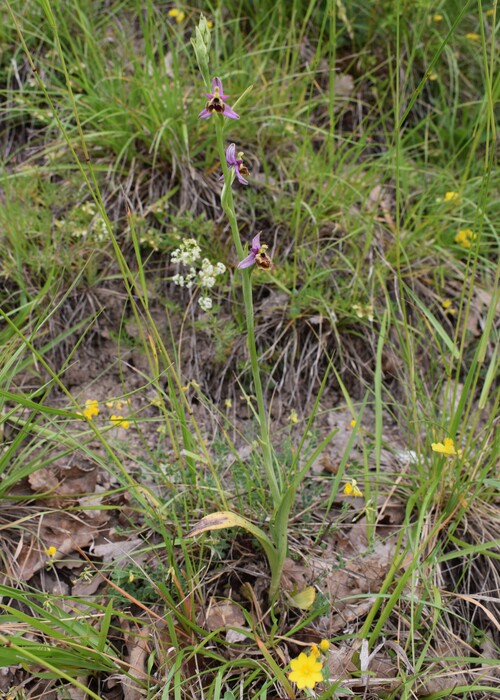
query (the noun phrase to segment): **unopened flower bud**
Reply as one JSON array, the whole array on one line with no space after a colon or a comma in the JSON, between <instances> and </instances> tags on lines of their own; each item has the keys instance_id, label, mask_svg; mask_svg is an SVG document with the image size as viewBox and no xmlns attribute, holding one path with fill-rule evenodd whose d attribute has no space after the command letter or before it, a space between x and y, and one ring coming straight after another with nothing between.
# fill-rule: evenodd
<instances>
[{"instance_id":1,"label":"unopened flower bud","mask_svg":"<svg viewBox=\"0 0 500 700\"><path fill-rule=\"evenodd\" d=\"M195 29L195 38L190 40L193 46L200 71L207 86L207 89L210 84L209 59L209 52L211 40L210 37L210 32L206 18L202 15L198 25Z\"/></svg>"},{"instance_id":2,"label":"unopened flower bud","mask_svg":"<svg viewBox=\"0 0 500 700\"><path fill-rule=\"evenodd\" d=\"M206 48L207 54L208 54L210 50L211 40L210 30L208 22L204 15L201 16L198 26L199 31L201 35Z\"/></svg>"}]
</instances>

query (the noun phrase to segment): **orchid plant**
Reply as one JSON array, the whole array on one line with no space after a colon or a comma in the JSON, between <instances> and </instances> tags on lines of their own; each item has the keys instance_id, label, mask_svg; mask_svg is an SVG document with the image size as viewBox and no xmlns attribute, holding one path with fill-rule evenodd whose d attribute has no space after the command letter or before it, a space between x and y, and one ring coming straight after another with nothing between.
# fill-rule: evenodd
<instances>
[{"instance_id":1,"label":"orchid plant","mask_svg":"<svg viewBox=\"0 0 500 700\"><path fill-rule=\"evenodd\" d=\"M294 501L296 489L311 464L311 459L299 470L294 467L291 478L285 479L275 458L270 438L268 414L264 399L255 338L254 316L251 275L254 266L269 271L272 267L272 261L268 253L268 246L261 242L261 233L255 233L248 251L243 248L234 203L232 186L236 178L242 186L248 185L249 172L243 162L243 153L237 151L235 142L226 147L224 141L225 119L237 120L241 117L225 102L229 97L224 91L221 79L217 77L211 79L209 69L210 31L203 15L196 29L195 37L192 41L198 64L206 86L212 91L205 94L208 100L198 116L202 119L210 119L214 125L224 184L221 193L221 204L230 224L234 246L240 262L237 266L241 272L243 299L245 308L247 339L258 416L263 465L273 503L273 511L269 527L269 534L245 518L230 511L218 512L205 516L187 535L194 536L206 531L234 527L242 527L254 535L263 548L268 559L271 571L271 581L269 591L270 602L274 603L278 596L281 578L288 547L288 523L290 511ZM309 593L314 595L314 588Z\"/></svg>"}]
</instances>

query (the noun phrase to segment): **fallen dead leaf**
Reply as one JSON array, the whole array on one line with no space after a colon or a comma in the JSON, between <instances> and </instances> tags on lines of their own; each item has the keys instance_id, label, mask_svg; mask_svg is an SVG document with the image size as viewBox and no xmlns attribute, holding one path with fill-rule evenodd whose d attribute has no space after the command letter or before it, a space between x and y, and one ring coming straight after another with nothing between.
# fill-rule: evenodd
<instances>
[{"instance_id":1,"label":"fallen dead leaf","mask_svg":"<svg viewBox=\"0 0 500 700\"><path fill-rule=\"evenodd\" d=\"M328 671L329 677L332 682L347 677L353 672L357 670L356 666L351 661L354 650L348 645L344 643L341 646L331 645L325 660L325 666Z\"/></svg>"},{"instance_id":2,"label":"fallen dead leaf","mask_svg":"<svg viewBox=\"0 0 500 700\"><path fill-rule=\"evenodd\" d=\"M240 643L252 637L252 630L247 627L241 627L243 631L239 631L231 629L228 629L226 633L226 641L231 644Z\"/></svg>"},{"instance_id":3,"label":"fallen dead leaf","mask_svg":"<svg viewBox=\"0 0 500 700\"><path fill-rule=\"evenodd\" d=\"M379 644L370 652L368 646L368 641L364 638L361 642L361 649L359 654L361 675L367 687L369 683L370 677L375 675L380 678L395 678L398 674L398 670L394 663L384 650L385 642Z\"/></svg>"},{"instance_id":4,"label":"fallen dead leaf","mask_svg":"<svg viewBox=\"0 0 500 700\"><path fill-rule=\"evenodd\" d=\"M281 586L284 591L303 590L314 579L314 575L311 569L307 569L304 565L289 558L286 558L283 567L281 582Z\"/></svg>"},{"instance_id":5,"label":"fallen dead leaf","mask_svg":"<svg viewBox=\"0 0 500 700\"><path fill-rule=\"evenodd\" d=\"M101 584L105 582L105 580L100 574L96 573L88 580L83 580L76 579L72 587L72 595L79 597L91 596L96 592Z\"/></svg>"},{"instance_id":6,"label":"fallen dead leaf","mask_svg":"<svg viewBox=\"0 0 500 700\"><path fill-rule=\"evenodd\" d=\"M102 544L98 544L91 548L91 552L94 556L101 557L104 563L108 563L113 561L118 562L122 560L130 560L130 552L143 547L145 542L141 539L135 539L131 540L109 541ZM137 561L137 559L134 555L134 560Z\"/></svg>"},{"instance_id":7,"label":"fallen dead leaf","mask_svg":"<svg viewBox=\"0 0 500 700\"><path fill-rule=\"evenodd\" d=\"M223 600L217 601L211 598L207 610L203 616L206 628L211 631L214 631L222 628L226 629L230 627L243 627L245 624L245 618L239 606L230 600Z\"/></svg>"},{"instance_id":8,"label":"fallen dead leaf","mask_svg":"<svg viewBox=\"0 0 500 700\"><path fill-rule=\"evenodd\" d=\"M331 615L328 625L328 633L331 634L346 630L352 631L356 628L356 623L366 615L367 615L375 602L375 597L361 602L357 602L354 604L346 604L343 608L341 612Z\"/></svg>"},{"instance_id":9,"label":"fallen dead leaf","mask_svg":"<svg viewBox=\"0 0 500 700\"><path fill-rule=\"evenodd\" d=\"M82 513L85 513L86 520L90 521L97 526L101 526L108 522L110 518L110 513L108 510L100 508L102 504L103 498L98 492L90 495L79 498L78 503ZM105 490L101 487L97 486L95 490Z\"/></svg>"},{"instance_id":10,"label":"fallen dead leaf","mask_svg":"<svg viewBox=\"0 0 500 700\"><path fill-rule=\"evenodd\" d=\"M43 468L34 472L28 476L28 481L32 490L37 493L48 493L55 490L59 486L60 480L55 475L53 470L47 468Z\"/></svg>"},{"instance_id":11,"label":"fallen dead leaf","mask_svg":"<svg viewBox=\"0 0 500 700\"><path fill-rule=\"evenodd\" d=\"M316 596L316 589L312 586L307 586L300 590L293 590L288 594L288 598L292 607L302 610L309 610L314 603Z\"/></svg>"},{"instance_id":12,"label":"fallen dead leaf","mask_svg":"<svg viewBox=\"0 0 500 700\"><path fill-rule=\"evenodd\" d=\"M29 581L35 573L46 566L55 565L63 558L73 552L76 547L84 548L89 546L97 536L97 531L95 527L87 523L77 515L59 512L44 514L40 517L40 523L38 527L38 536L30 534L26 542L22 538L19 542L16 553L9 561L6 576L16 577L20 580ZM56 557L52 558L45 553L44 549L52 546L56 548Z\"/></svg>"},{"instance_id":13,"label":"fallen dead leaf","mask_svg":"<svg viewBox=\"0 0 500 700\"><path fill-rule=\"evenodd\" d=\"M97 472L95 466L81 463L83 465L68 465L60 466L57 474L61 480L61 483L56 492L66 496L90 494L94 493L96 484Z\"/></svg>"},{"instance_id":14,"label":"fallen dead leaf","mask_svg":"<svg viewBox=\"0 0 500 700\"><path fill-rule=\"evenodd\" d=\"M331 618L328 629L329 634L346 628L355 621L367 614L374 601L365 598L367 594L378 592L390 566L398 533L394 532L382 540L376 536L372 545L368 544L366 533L366 519L362 518L349 529L337 535L320 556L311 557L308 561L315 579L332 602L336 612Z\"/></svg>"},{"instance_id":15,"label":"fallen dead leaf","mask_svg":"<svg viewBox=\"0 0 500 700\"><path fill-rule=\"evenodd\" d=\"M139 680L147 680L148 676L146 668L146 661L150 651L148 646L148 642L150 635L146 629L134 629L133 635L130 631L128 623L122 619L121 626L124 631L125 641L128 653L129 675L122 675L121 678L124 700L142 700L143 696L143 692Z\"/></svg>"},{"instance_id":16,"label":"fallen dead leaf","mask_svg":"<svg viewBox=\"0 0 500 700\"><path fill-rule=\"evenodd\" d=\"M85 690L68 683L65 689L65 693L68 695L71 700L85 700L88 696ZM80 683L86 687L88 687L88 676L80 676L76 678Z\"/></svg>"},{"instance_id":17,"label":"fallen dead leaf","mask_svg":"<svg viewBox=\"0 0 500 700\"><path fill-rule=\"evenodd\" d=\"M65 507L75 499L71 498L85 494L92 495L96 489L97 471L94 465L86 465L78 466L61 464L55 461L51 468L42 468L28 476L28 482L32 491L41 494L47 494L38 502L52 508Z\"/></svg>"},{"instance_id":18,"label":"fallen dead leaf","mask_svg":"<svg viewBox=\"0 0 500 700\"><path fill-rule=\"evenodd\" d=\"M346 96L350 94L354 89L354 82L353 77L349 74L343 74L335 78L335 93L340 96Z\"/></svg>"}]
</instances>

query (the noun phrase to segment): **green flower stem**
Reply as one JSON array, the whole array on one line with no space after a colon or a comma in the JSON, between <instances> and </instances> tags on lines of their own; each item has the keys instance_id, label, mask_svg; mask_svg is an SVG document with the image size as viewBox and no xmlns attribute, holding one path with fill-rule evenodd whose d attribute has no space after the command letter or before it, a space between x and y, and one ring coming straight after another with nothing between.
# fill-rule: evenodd
<instances>
[{"instance_id":1,"label":"green flower stem","mask_svg":"<svg viewBox=\"0 0 500 700\"><path fill-rule=\"evenodd\" d=\"M264 401L255 338L254 313L252 293L251 274L246 268L242 273L242 284L247 330L247 341L251 362L251 367L257 404L260 428L260 438L263 454L264 467L271 492L275 513L281 503L281 490L274 466L267 416ZM224 185L221 197L222 206L229 220L234 244L239 260L245 256L235 212L231 183L233 174L229 169L226 161L223 134L222 117L216 114L214 119L216 126L217 145L224 178Z\"/></svg>"}]
</instances>

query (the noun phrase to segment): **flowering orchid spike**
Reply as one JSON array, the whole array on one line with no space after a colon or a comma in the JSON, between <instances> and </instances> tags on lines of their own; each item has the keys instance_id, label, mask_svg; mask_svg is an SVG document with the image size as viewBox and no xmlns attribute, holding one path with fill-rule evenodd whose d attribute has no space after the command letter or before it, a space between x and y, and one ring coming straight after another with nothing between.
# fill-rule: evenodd
<instances>
[{"instance_id":1,"label":"flowering orchid spike","mask_svg":"<svg viewBox=\"0 0 500 700\"><path fill-rule=\"evenodd\" d=\"M209 98L204 109L198 114L199 118L206 119L210 118L214 112L232 119L239 119L239 115L223 101L229 96L224 94L221 80L217 77L212 80L212 93L206 93L206 97Z\"/></svg>"},{"instance_id":2,"label":"flowering orchid spike","mask_svg":"<svg viewBox=\"0 0 500 700\"><path fill-rule=\"evenodd\" d=\"M259 268L268 270L272 268L273 264L267 252L268 246L266 245L261 245L260 240L260 232L252 239L251 247L249 255L242 260L238 265L238 269L244 269L256 264Z\"/></svg>"},{"instance_id":3,"label":"flowering orchid spike","mask_svg":"<svg viewBox=\"0 0 500 700\"><path fill-rule=\"evenodd\" d=\"M242 175L248 175L249 171L243 163L243 158L242 160L243 153L239 152L236 156L236 147L234 143L231 143L226 150L226 161L229 169L234 168L236 176L238 180L241 184L247 185L248 181Z\"/></svg>"}]
</instances>

